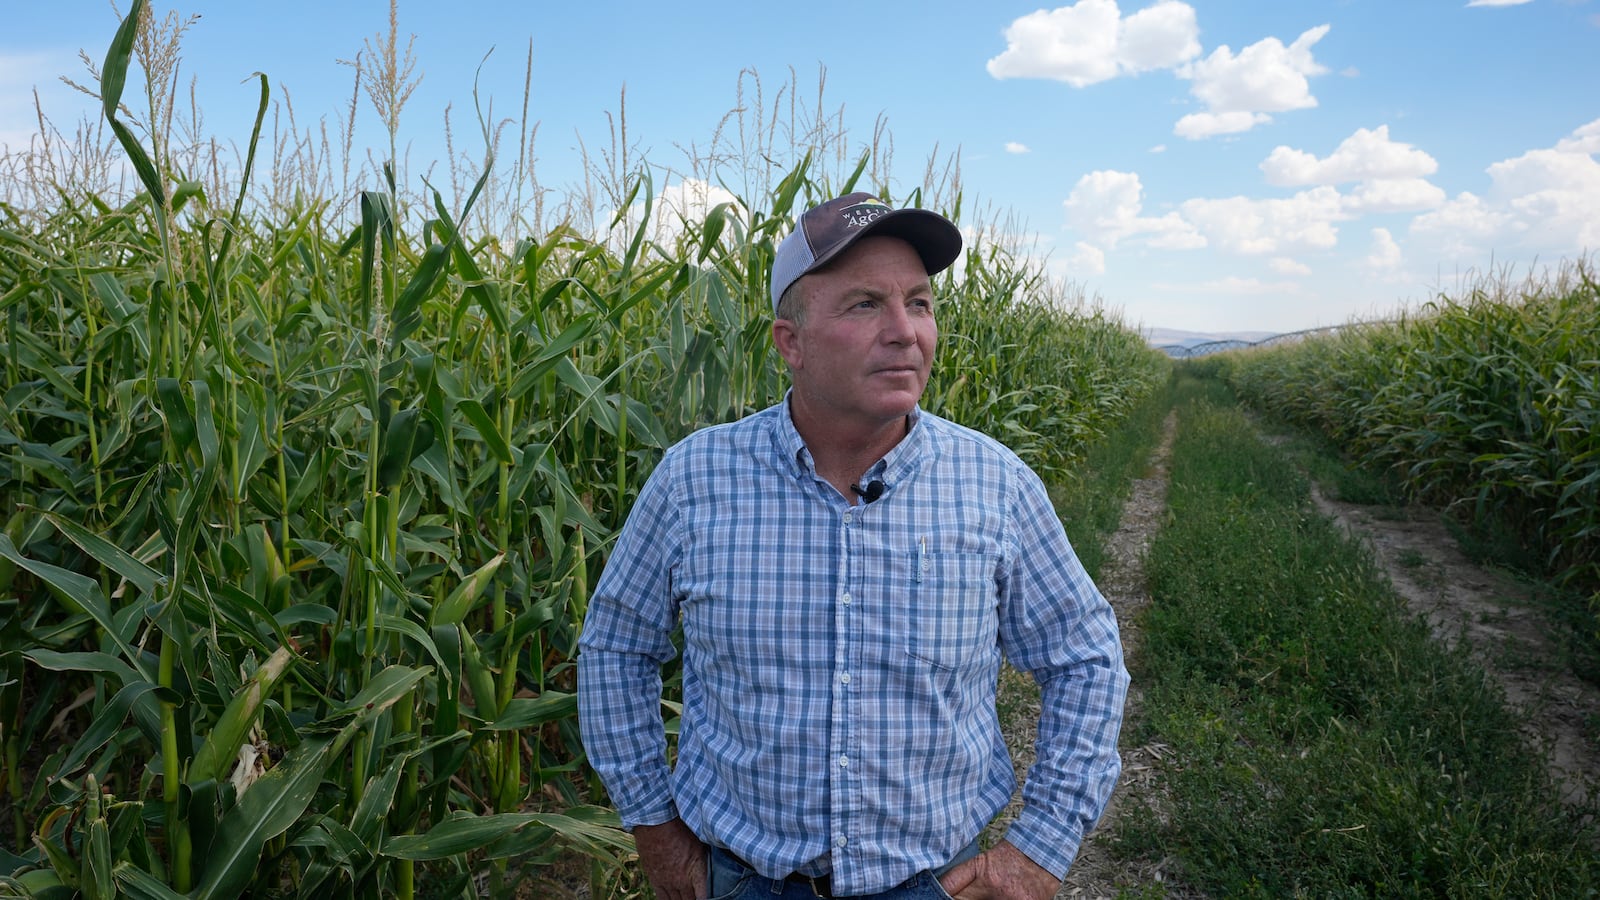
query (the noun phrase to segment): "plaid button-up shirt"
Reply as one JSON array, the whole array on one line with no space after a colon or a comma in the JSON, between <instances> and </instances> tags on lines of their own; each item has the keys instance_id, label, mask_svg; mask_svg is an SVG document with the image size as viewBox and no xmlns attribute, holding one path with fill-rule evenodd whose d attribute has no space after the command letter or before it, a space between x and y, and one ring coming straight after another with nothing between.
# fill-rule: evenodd
<instances>
[{"instance_id":1,"label":"plaid button-up shirt","mask_svg":"<svg viewBox=\"0 0 1600 900\"><path fill-rule=\"evenodd\" d=\"M784 403L735 423L701 430L670 449L644 487L591 598L580 644L579 697L584 746L627 825L659 824L679 815L703 841L726 848L769 877L828 868L838 894L878 892L950 860L1010 800L1016 780L994 707L1000 657L1039 679L1043 694L1037 758L1024 783L1024 808L1006 838L1060 878L1107 801L1120 769L1116 743L1127 685L1115 617L1073 553L1040 479L1010 451L990 438L919 410L907 437L865 475L887 486L876 502L854 506L817 475ZM675 656L673 633L681 621L683 708L675 767L669 769L660 708L660 666Z\"/></svg>"}]
</instances>

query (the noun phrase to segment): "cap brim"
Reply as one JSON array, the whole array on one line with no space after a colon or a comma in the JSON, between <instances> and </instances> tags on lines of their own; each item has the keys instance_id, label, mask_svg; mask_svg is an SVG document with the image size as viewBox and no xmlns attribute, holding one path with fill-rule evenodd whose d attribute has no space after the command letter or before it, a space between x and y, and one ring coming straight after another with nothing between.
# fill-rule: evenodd
<instances>
[{"instance_id":1,"label":"cap brim","mask_svg":"<svg viewBox=\"0 0 1600 900\"><path fill-rule=\"evenodd\" d=\"M856 242L870 236L887 236L900 238L910 244L919 255L929 276L937 274L950 266L959 257L962 247L961 231L951 222L933 211L914 208L892 210L879 216L852 234L849 240L840 243L818 258L806 269L806 273L818 271Z\"/></svg>"}]
</instances>

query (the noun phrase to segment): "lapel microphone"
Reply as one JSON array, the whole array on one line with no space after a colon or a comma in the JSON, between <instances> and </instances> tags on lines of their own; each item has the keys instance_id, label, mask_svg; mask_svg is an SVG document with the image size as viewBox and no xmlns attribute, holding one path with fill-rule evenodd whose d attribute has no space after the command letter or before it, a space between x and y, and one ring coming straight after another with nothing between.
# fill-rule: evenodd
<instances>
[{"instance_id":1,"label":"lapel microphone","mask_svg":"<svg viewBox=\"0 0 1600 900\"><path fill-rule=\"evenodd\" d=\"M866 503L870 503L882 496L886 488L883 480L872 480L864 488L854 484L849 485L850 489Z\"/></svg>"}]
</instances>

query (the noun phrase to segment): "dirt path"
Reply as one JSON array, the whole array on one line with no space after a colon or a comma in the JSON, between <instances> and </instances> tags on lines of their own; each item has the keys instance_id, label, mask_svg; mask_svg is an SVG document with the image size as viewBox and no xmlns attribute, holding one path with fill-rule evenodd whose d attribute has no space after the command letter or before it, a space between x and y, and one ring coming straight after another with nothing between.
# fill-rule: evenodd
<instances>
[{"instance_id":1,"label":"dirt path","mask_svg":"<svg viewBox=\"0 0 1600 900\"><path fill-rule=\"evenodd\" d=\"M1539 611L1531 605L1528 588L1506 575L1478 566L1467 559L1435 513L1401 511L1396 519L1391 509L1360 506L1331 500L1314 488L1312 497L1320 510L1369 548L1411 610L1427 619L1436 638L1454 647L1465 640L1475 661L1503 688L1509 706L1524 716L1524 734L1532 746L1545 754L1568 802L1579 802L1596 790L1600 776L1600 688L1575 676L1564 663L1557 639Z\"/></svg>"},{"instance_id":2,"label":"dirt path","mask_svg":"<svg viewBox=\"0 0 1600 900\"><path fill-rule=\"evenodd\" d=\"M1056 900L1093 900L1116 897L1120 890L1162 883L1170 900L1199 896L1172 881L1172 860L1127 863L1114 859L1110 845L1116 841L1117 824L1125 807L1150 805L1145 801L1161 790L1158 765L1165 748L1160 742L1128 747L1125 740L1122 750L1123 774L1113 798L1095 832L1088 836ZM1144 574L1144 556L1165 515L1169 463L1176 426L1175 411L1164 422L1162 440L1153 453L1144 477L1136 479L1116 530L1107 542L1107 561L1097 578L1097 585L1115 609L1130 670L1135 668L1139 646L1138 617L1150 601ZM1129 723L1138 720L1142 697L1137 678L1130 687L1125 717Z\"/></svg>"}]
</instances>

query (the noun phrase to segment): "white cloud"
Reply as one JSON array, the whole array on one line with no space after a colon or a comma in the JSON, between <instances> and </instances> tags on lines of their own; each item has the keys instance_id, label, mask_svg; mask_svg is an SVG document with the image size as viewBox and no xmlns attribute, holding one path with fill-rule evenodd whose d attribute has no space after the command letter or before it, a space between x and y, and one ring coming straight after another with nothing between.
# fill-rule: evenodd
<instances>
[{"instance_id":1,"label":"white cloud","mask_svg":"<svg viewBox=\"0 0 1600 900\"><path fill-rule=\"evenodd\" d=\"M1272 120L1270 114L1314 107L1318 104L1309 87L1309 77L1327 73L1327 69L1316 62L1310 50L1331 28L1325 24L1306 31L1287 47L1275 37L1266 38L1241 50L1236 57L1227 45L1218 46L1207 58L1182 66L1178 74L1194 82L1190 92L1206 106L1205 112L1184 116L1175 127L1174 134L1191 139L1244 131Z\"/></svg>"},{"instance_id":2,"label":"white cloud","mask_svg":"<svg viewBox=\"0 0 1600 900\"><path fill-rule=\"evenodd\" d=\"M1136 173L1101 170L1082 176L1064 204L1069 225L1086 236L1087 241L1097 247L1113 250L1122 240L1140 238L1152 246L1164 249L1192 249L1205 246L1205 239L1176 212L1159 217L1142 217L1142 183Z\"/></svg>"},{"instance_id":3,"label":"white cloud","mask_svg":"<svg viewBox=\"0 0 1600 900\"><path fill-rule=\"evenodd\" d=\"M1066 274L1076 277L1097 276L1104 275L1106 271L1105 251L1086 242L1081 241L1076 243L1073 254L1067 258L1065 266Z\"/></svg>"},{"instance_id":4,"label":"white cloud","mask_svg":"<svg viewBox=\"0 0 1600 900\"><path fill-rule=\"evenodd\" d=\"M1558 142L1555 149L1563 152L1593 154L1600 153L1600 118L1575 130L1573 135Z\"/></svg>"},{"instance_id":5,"label":"white cloud","mask_svg":"<svg viewBox=\"0 0 1600 900\"><path fill-rule=\"evenodd\" d=\"M1080 0L1075 5L1036 11L1015 20L1005 30L1007 49L987 62L987 71L995 78L1044 78L1062 81L1080 88L1125 74L1175 67L1199 55L1198 28L1193 7L1177 0L1162 0L1124 19L1115 0Z\"/></svg>"},{"instance_id":6,"label":"white cloud","mask_svg":"<svg viewBox=\"0 0 1600 900\"><path fill-rule=\"evenodd\" d=\"M1193 198L1179 206L1183 218L1194 226L1210 244L1229 252L1245 255L1275 255L1297 250L1325 250L1337 245L1337 229L1334 223L1348 218L1342 198L1333 187L1321 186L1286 198L1258 200L1240 196L1220 199Z\"/></svg>"},{"instance_id":7,"label":"white cloud","mask_svg":"<svg viewBox=\"0 0 1600 900\"><path fill-rule=\"evenodd\" d=\"M1534 249L1542 248L1564 253L1600 248L1600 163L1589 153L1571 153L1552 149L1531 151L1518 158L1494 164L1487 169L1495 184L1491 196L1501 199L1523 226Z\"/></svg>"},{"instance_id":8,"label":"white cloud","mask_svg":"<svg viewBox=\"0 0 1600 900\"><path fill-rule=\"evenodd\" d=\"M1332 185L1354 182L1359 184L1345 198L1346 212L1355 213L1413 212L1435 208L1446 202L1445 192L1422 177L1435 173L1439 166L1434 158L1412 145L1391 140L1387 125L1373 129L1359 129L1346 139L1327 158L1319 158L1312 153L1280 145L1260 165L1267 183L1280 186Z\"/></svg>"},{"instance_id":9,"label":"white cloud","mask_svg":"<svg viewBox=\"0 0 1600 900\"><path fill-rule=\"evenodd\" d=\"M1468 8L1477 7L1503 7L1523 5L1533 0L1471 0L1466 4Z\"/></svg>"},{"instance_id":10,"label":"white cloud","mask_svg":"<svg viewBox=\"0 0 1600 900\"><path fill-rule=\"evenodd\" d=\"M1363 182L1344 197L1346 211L1354 214L1405 212L1416 212L1438 208L1446 202L1446 194L1442 189L1424 179L1387 179Z\"/></svg>"},{"instance_id":11,"label":"white cloud","mask_svg":"<svg viewBox=\"0 0 1600 900\"><path fill-rule=\"evenodd\" d=\"M1288 276L1306 276L1312 274L1312 269L1303 263L1288 257L1276 257L1268 262L1268 267L1278 274Z\"/></svg>"},{"instance_id":12,"label":"white cloud","mask_svg":"<svg viewBox=\"0 0 1600 900\"><path fill-rule=\"evenodd\" d=\"M1376 270L1389 271L1398 270L1403 260L1401 249L1387 228L1378 227L1371 230L1372 246L1365 260L1367 267Z\"/></svg>"},{"instance_id":13,"label":"white cloud","mask_svg":"<svg viewBox=\"0 0 1600 900\"><path fill-rule=\"evenodd\" d=\"M1415 179L1435 173L1439 167L1433 157L1409 144L1392 141L1389 136L1388 125L1371 130L1359 129L1346 139L1326 159L1319 159L1313 154L1283 146L1278 146L1260 166L1269 184L1282 186L1323 185L1359 181L1394 179Z\"/></svg>"},{"instance_id":14,"label":"white cloud","mask_svg":"<svg viewBox=\"0 0 1600 900\"><path fill-rule=\"evenodd\" d=\"M1245 132L1259 124L1264 124L1271 121L1271 117L1263 113L1238 112L1220 113L1197 113L1183 116L1174 127L1174 132L1177 136L1195 140L1226 134Z\"/></svg>"},{"instance_id":15,"label":"white cloud","mask_svg":"<svg viewBox=\"0 0 1600 900\"><path fill-rule=\"evenodd\" d=\"M725 189L701 180L689 178L667 186L654 200L650 225L646 233L650 240L664 246L670 246L682 234L685 222L701 223L713 208L723 203L737 203L737 197ZM642 201L630 207L623 219L602 238L618 249L627 247L638 227L645 207ZM615 215L609 212L605 221L610 221ZM730 239L730 234L725 230L723 239Z\"/></svg>"},{"instance_id":16,"label":"white cloud","mask_svg":"<svg viewBox=\"0 0 1600 900\"><path fill-rule=\"evenodd\" d=\"M1493 206L1471 192L1464 192L1434 211L1415 217L1410 226L1411 234L1429 239L1439 244L1446 255L1452 257L1477 256L1480 248L1488 249L1493 246L1497 235L1508 234L1514 230L1515 223L1508 213Z\"/></svg>"},{"instance_id":17,"label":"white cloud","mask_svg":"<svg viewBox=\"0 0 1600 900\"><path fill-rule=\"evenodd\" d=\"M1583 125L1551 148L1531 150L1517 157L1494 163L1486 169L1493 185L1484 197L1465 192L1431 213L1416 217L1411 226L1412 233L1438 243L1448 254L1461 255L1514 250L1565 257L1600 247L1600 163L1595 157L1600 151L1600 119Z\"/></svg>"},{"instance_id":18,"label":"white cloud","mask_svg":"<svg viewBox=\"0 0 1600 900\"><path fill-rule=\"evenodd\" d=\"M1026 154L1031 152L1031 149L1025 144L1018 142L1007 142L1005 145L1005 152L1012 154Z\"/></svg>"},{"instance_id":19,"label":"white cloud","mask_svg":"<svg viewBox=\"0 0 1600 900\"><path fill-rule=\"evenodd\" d=\"M1199 31L1194 8L1177 0L1158 0L1158 2L1126 18L1122 23L1118 51L1118 63L1124 70L1134 73L1170 68L1199 56L1201 48L1198 38Z\"/></svg>"}]
</instances>

